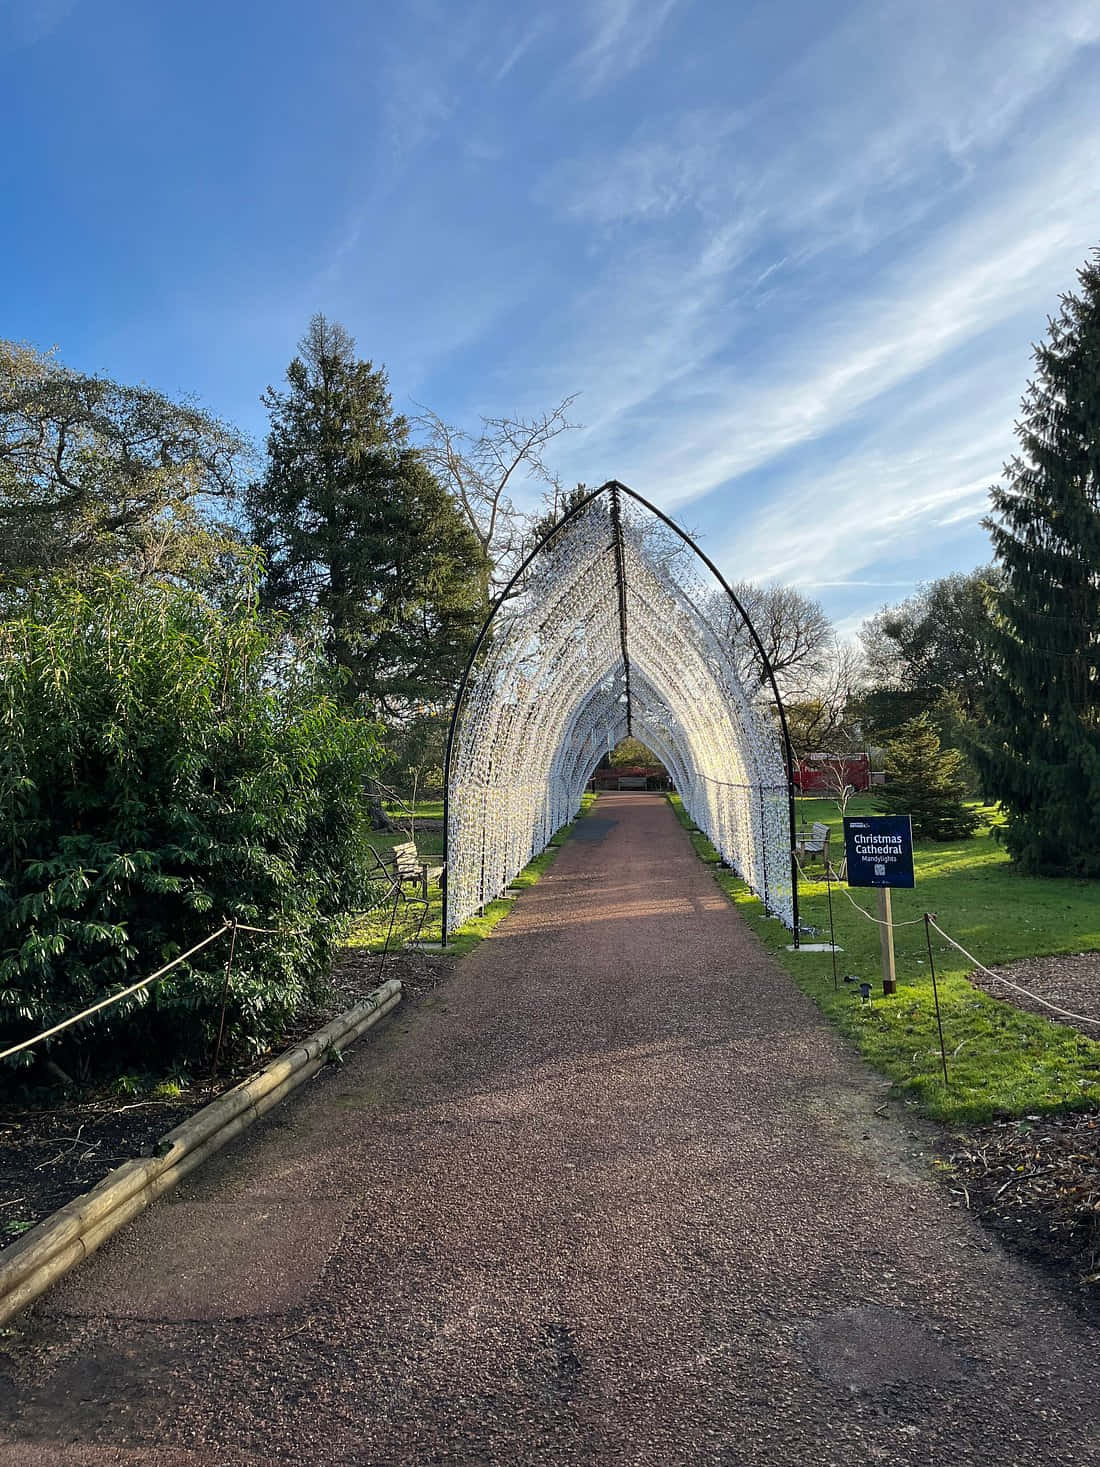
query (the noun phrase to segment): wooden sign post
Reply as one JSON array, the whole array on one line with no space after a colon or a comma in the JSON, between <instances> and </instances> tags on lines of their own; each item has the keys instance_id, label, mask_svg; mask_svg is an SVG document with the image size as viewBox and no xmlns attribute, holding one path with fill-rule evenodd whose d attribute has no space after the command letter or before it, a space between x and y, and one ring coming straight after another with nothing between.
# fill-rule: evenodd
<instances>
[{"instance_id":1,"label":"wooden sign post","mask_svg":"<svg viewBox=\"0 0 1100 1467\"><path fill-rule=\"evenodd\" d=\"M896 976L890 887L879 887L879 911L883 983L883 993L888 996L896 993Z\"/></svg>"}]
</instances>

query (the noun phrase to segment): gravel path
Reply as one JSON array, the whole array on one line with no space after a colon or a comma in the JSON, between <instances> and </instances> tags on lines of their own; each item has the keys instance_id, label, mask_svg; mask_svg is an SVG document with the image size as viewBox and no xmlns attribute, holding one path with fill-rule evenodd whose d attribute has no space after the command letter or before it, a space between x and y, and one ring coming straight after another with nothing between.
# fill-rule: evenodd
<instances>
[{"instance_id":1,"label":"gravel path","mask_svg":"<svg viewBox=\"0 0 1100 1467\"><path fill-rule=\"evenodd\" d=\"M350 1054L346 1061L136 1222L38 1306L0 1356L0 1465L242 1467L246 1464L573 1464L784 1464L1091 1464L1099 1461L1100 1342L1049 1287L997 1249L930 1179L911 1120L876 1116L884 1092L759 947L719 892L663 800L647 795L605 795L546 877L446 984Z\"/></svg>"}]
</instances>

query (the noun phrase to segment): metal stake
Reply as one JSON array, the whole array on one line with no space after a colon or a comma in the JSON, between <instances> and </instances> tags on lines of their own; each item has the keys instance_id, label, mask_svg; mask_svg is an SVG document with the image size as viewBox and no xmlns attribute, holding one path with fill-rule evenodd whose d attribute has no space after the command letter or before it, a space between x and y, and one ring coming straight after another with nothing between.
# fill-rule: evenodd
<instances>
[{"instance_id":1,"label":"metal stake","mask_svg":"<svg viewBox=\"0 0 1100 1467\"><path fill-rule=\"evenodd\" d=\"M831 862L826 849L823 857L826 869L826 874L831 953L832 959L832 969L834 981L834 990L838 990L839 984L837 970L834 916L831 892L831 879L832 875Z\"/></svg>"},{"instance_id":2,"label":"metal stake","mask_svg":"<svg viewBox=\"0 0 1100 1467\"><path fill-rule=\"evenodd\" d=\"M949 1081L946 1054L938 992L937 980L930 934L930 919L934 919L935 914L924 913L924 917L928 955L933 986L935 1009L938 1029L945 1088L949 1088Z\"/></svg>"},{"instance_id":3,"label":"metal stake","mask_svg":"<svg viewBox=\"0 0 1100 1467\"><path fill-rule=\"evenodd\" d=\"M895 959L892 920L891 895L889 887L879 887L880 940L883 978L883 993L887 996L896 993Z\"/></svg>"},{"instance_id":4,"label":"metal stake","mask_svg":"<svg viewBox=\"0 0 1100 1467\"><path fill-rule=\"evenodd\" d=\"M238 919L234 917L230 923L230 937L229 950L225 966L224 979L221 1000L219 1026L215 1051L211 1068L209 1084L213 1088L223 1042L228 993L235 950L238 923Z\"/></svg>"}]
</instances>

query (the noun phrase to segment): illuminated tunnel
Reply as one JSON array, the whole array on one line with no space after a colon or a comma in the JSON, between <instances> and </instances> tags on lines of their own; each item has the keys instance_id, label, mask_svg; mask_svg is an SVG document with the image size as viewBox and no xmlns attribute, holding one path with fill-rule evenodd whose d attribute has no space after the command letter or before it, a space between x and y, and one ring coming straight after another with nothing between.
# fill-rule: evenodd
<instances>
[{"instance_id":1,"label":"illuminated tunnel","mask_svg":"<svg viewBox=\"0 0 1100 1467\"><path fill-rule=\"evenodd\" d=\"M693 540L653 505L618 481L609 481L564 516L524 561L484 623L456 700L446 750L444 937L496 896L577 812L588 780L600 759L628 734L636 735L663 760L691 818L772 913L797 932L792 759L782 701L763 648L739 600Z\"/></svg>"}]
</instances>

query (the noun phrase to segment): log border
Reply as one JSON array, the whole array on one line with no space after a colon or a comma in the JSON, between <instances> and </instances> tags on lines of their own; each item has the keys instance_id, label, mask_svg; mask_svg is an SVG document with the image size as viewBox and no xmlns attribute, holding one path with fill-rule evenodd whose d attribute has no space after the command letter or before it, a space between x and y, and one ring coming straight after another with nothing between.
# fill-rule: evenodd
<instances>
[{"instance_id":1,"label":"log border","mask_svg":"<svg viewBox=\"0 0 1100 1467\"><path fill-rule=\"evenodd\" d=\"M155 1200L316 1073L327 1061L331 1051L349 1044L391 1011L402 998L401 980L390 979L352 1007L165 1134L157 1144L155 1156L131 1159L109 1173L103 1180L44 1219L0 1255L0 1326L6 1323Z\"/></svg>"}]
</instances>

